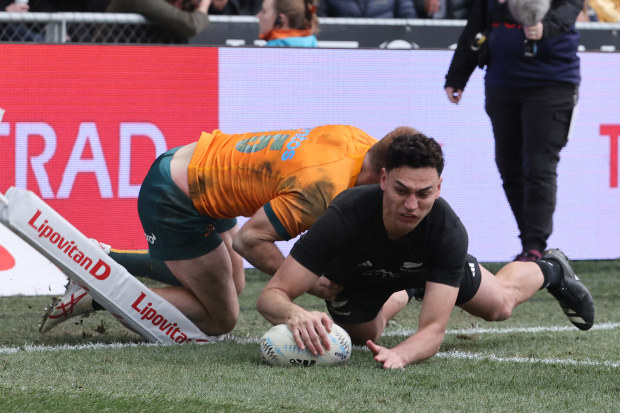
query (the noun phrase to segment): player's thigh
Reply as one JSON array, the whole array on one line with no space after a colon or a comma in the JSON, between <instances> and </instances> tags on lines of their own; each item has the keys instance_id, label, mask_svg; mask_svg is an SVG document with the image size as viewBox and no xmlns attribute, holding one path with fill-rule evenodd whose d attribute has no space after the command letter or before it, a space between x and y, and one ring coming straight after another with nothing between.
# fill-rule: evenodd
<instances>
[{"instance_id":1,"label":"player's thigh","mask_svg":"<svg viewBox=\"0 0 620 413\"><path fill-rule=\"evenodd\" d=\"M480 266L481 280L478 290L470 300L464 303L459 305L459 307L473 315L487 319L494 319L503 307L505 299L505 290L501 282L490 272L482 266Z\"/></svg>"},{"instance_id":2,"label":"player's thigh","mask_svg":"<svg viewBox=\"0 0 620 413\"><path fill-rule=\"evenodd\" d=\"M234 310L238 305L236 289L234 284L232 263L229 252L224 243L220 243L215 249L203 255L190 259L165 261L168 267L184 286L190 290L207 310L230 311Z\"/></svg>"}]
</instances>

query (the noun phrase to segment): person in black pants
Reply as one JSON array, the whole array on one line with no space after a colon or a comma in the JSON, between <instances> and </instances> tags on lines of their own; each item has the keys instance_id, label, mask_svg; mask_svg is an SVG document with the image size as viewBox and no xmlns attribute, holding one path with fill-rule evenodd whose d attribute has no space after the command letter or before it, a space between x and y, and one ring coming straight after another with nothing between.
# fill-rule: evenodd
<instances>
[{"instance_id":1,"label":"person in black pants","mask_svg":"<svg viewBox=\"0 0 620 413\"><path fill-rule=\"evenodd\" d=\"M535 261L541 257L553 228L553 214L556 206L557 170L561 150L567 143L574 108L577 102L580 77L580 62L577 53L580 37L575 28L575 21L583 6L583 0L552 0L550 9L541 21L531 26L520 25L511 14L506 0L476 0L460 38L446 77L445 88L449 100L455 104L459 102L468 79L475 68L485 66L486 111L490 118L495 139L495 160L503 182L503 187L517 223L523 250L514 259L520 261Z\"/></svg>"}]
</instances>

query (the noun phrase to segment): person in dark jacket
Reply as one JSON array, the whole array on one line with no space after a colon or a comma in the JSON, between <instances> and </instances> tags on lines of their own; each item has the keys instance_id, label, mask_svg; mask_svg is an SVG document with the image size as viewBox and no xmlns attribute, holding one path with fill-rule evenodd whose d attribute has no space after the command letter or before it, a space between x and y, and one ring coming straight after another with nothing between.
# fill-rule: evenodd
<instances>
[{"instance_id":1,"label":"person in dark jacket","mask_svg":"<svg viewBox=\"0 0 620 413\"><path fill-rule=\"evenodd\" d=\"M475 0L466 25L461 35L446 77L444 88L450 101L456 104L460 101L465 85L476 66L486 67L485 83L486 111L491 120L495 141L495 160L502 179L505 193L516 220L523 249L514 259L520 261L533 261L539 259L546 247L548 238L552 232L552 219L556 204L557 170L561 150L567 142L580 82L580 61L577 53L580 37L575 28L575 21L583 6L583 0L552 0L548 11L541 20L530 26L519 24L510 13L506 0ZM527 46L533 44L535 48L533 53Z\"/></svg>"},{"instance_id":2,"label":"person in dark jacket","mask_svg":"<svg viewBox=\"0 0 620 413\"><path fill-rule=\"evenodd\" d=\"M320 0L317 15L323 17L340 17L363 18L416 18L418 17L413 0Z\"/></svg>"}]
</instances>

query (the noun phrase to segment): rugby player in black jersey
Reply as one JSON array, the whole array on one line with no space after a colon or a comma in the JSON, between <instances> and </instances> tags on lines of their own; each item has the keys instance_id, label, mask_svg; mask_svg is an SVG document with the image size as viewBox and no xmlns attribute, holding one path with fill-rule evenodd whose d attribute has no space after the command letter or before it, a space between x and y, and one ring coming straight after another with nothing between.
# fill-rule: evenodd
<instances>
[{"instance_id":1,"label":"rugby player in black jersey","mask_svg":"<svg viewBox=\"0 0 620 413\"><path fill-rule=\"evenodd\" d=\"M515 307L535 294L539 289L546 288L560 303L562 309L576 327L585 331L593 326L594 318L594 304L591 294L576 276L564 254L557 249L547 250L538 262L511 262L501 268L495 276L479 264L475 258L467 253L468 243L467 231L448 203L440 197L444 161L441 148L436 141L411 128L403 127L394 131L398 135L389 147L386 165L382 171L380 184L352 188L341 193L310 229L296 242L290 254L259 296L256 309L272 324L287 323L300 348L308 348L313 354L324 354L323 345L328 346L327 334L334 321L348 332L354 344L367 345L383 368L398 368L430 358L438 352L445 333L450 315L455 305L475 316L491 321L507 320ZM391 349L374 343L381 336L389 319L406 305L415 290L424 292L417 332ZM325 312L308 311L293 303L294 299L309 290L321 276L338 292L334 299L326 302L330 317ZM401 295L401 300L389 300L390 305L385 304L392 295Z\"/></svg>"}]
</instances>

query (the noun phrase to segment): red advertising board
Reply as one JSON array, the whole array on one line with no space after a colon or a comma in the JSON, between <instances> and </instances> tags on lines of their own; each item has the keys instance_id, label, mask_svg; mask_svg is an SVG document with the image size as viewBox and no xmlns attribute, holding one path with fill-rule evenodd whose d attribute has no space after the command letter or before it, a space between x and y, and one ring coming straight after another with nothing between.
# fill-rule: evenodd
<instances>
[{"instance_id":1,"label":"red advertising board","mask_svg":"<svg viewBox=\"0 0 620 413\"><path fill-rule=\"evenodd\" d=\"M190 47L154 47L66 45L0 45L0 107L6 111L0 127L0 191L5 192L11 185L32 190L86 235L120 248L147 248L137 213L136 200L140 184L149 167L158 154L170 148L197 140L203 130L212 130L218 127L218 50L214 48Z\"/></svg>"}]
</instances>

